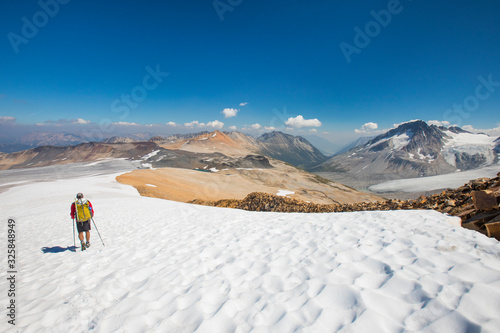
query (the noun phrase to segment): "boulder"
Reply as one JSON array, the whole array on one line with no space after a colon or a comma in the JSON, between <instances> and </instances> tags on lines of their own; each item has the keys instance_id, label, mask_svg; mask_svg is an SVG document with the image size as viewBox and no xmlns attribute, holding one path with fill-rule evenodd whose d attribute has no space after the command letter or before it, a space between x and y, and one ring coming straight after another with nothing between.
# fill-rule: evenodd
<instances>
[{"instance_id":1,"label":"boulder","mask_svg":"<svg viewBox=\"0 0 500 333\"><path fill-rule=\"evenodd\" d=\"M500 240L500 222L496 222L492 223L486 224L486 229L488 238L489 237L493 237L497 239L498 240Z\"/></svg>"},{"instance_id":2,"label":"boulder","mask_svg":"<svg viewBox=\"0 0 500 333\"><path fill-rule=\"evenodd\" d=\"M476 209L481 210L487 210L485 211L492 210L498 207L497 200L494 194L488 193L484 191L474 191L473 193L472 191L473 202Z\"/></svg>"}]
</instances>

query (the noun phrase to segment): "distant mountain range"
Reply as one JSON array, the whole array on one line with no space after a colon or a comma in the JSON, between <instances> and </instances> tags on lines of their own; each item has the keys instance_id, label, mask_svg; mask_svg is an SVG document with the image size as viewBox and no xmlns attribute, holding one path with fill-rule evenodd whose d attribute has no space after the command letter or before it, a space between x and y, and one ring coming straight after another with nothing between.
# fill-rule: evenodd
<instances>
[{"instance_id":1,"label":"distant mountain range","mask_svg":"<svg viewBox=\"0 0 500 333\"><path fill-rule=\"evenodd\" d=\"M339 174L343 174L343 178L348 178L373 182L384 180L436 175L473 169L497 163L500 140L485 134L474 134L457 127L439 127L435 125L430 125L423 121L418 120L405 123L354 148L331 158L311 170L318 172L329 172Z\"/></svg>"},{"instance_id":2,"label":"distant mountain range","mask_svg":"<svg viewBox=\"0 0 500 333\"><path fill-rule=\"evenodd\" d=\"M277 131L266 133L256 138L236 131L228 132L215 131L211 133L205 132L183 135L168 136L163 138L159 137L155 137L151 139L167 149L178 149L196 152L218 152L230 155L255 154L260 154L286 162L295 166L307 169L320 163L328 158L303 137L290 135Z\"/></svg>"},{"instance_id":3,"label":"distant mountain range","mask_svg":"<svg viewBox=\"0 0 500 333\"><path fill-rule=\"evenodd\" d=\"M91 160L95 157L117 157L138 158L152 149L164 149L174 152L171 159L180 158L179 162L157 163L155 159L146 162L156 163L160 166L192 165L198 158L196 154L204 154L204 160L214 158L218 167L224 164L224 158L231 158L231 165L237 165L242 157L249 155L262 155L288 163L358 188L389 180L436 175L474 169L494 164L499 161L500 147L500 139L483 134L474 134L457 127L441 127L418 120L405 123L374 138L361 138L347 146L333 157L327 157L305 138L276 131L263 134L256 138L236 131L228 132L215 131L173 135L162 137L144 133L132 136L108 138L99 144L85 142L85 138L72 134L33 133L11 146L0 145L0 149L8 153L16 149L23 150L34 145L63 146L67 147L37 148L14 154L0 154L0 160L3 164L2 168L48 165L54 161L66 161ZM84 142L84 146L73 146Z\"/></svg>"},{"instance_id":4,"label":"distant mountain range","mask_svg":"<svg viewBox=\"0 0 500 333\"><path fill-rule=\"evenodd\" d=\"M83 143L87 143L91 141L95 141L95 138L89 137L83 134L67 133L34 132L23 136L11 143L0 143L0 152L7 153L15 152L38 147L43 146L71 146ZM121 137L113 137L102 140L105 143L120 143L129 142L148 141L153 135L150 133L139 133Z\"/></svg>"}]
</instances>

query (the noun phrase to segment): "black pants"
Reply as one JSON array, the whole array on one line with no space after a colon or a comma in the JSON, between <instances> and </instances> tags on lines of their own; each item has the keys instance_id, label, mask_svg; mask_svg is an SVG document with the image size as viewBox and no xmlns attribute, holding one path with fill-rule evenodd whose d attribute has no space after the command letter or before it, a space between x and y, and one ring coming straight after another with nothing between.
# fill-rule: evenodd
<instances>
[{"instance_id":1,"label":"black pants","mask_svg":"<svg viewBox=\"0 0 500 333\"><path fill-rule=\"evenodd\" d=\"M77 226L77 229L79 233L89 231L91 230L90 220L86 220L88 221L80 222L76 222Z\"/></svg>"}]
</instances>

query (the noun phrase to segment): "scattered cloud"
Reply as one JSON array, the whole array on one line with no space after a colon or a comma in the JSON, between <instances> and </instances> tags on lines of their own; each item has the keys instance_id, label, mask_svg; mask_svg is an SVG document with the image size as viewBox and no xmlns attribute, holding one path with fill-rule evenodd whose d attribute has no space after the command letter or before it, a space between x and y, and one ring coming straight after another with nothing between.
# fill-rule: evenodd
<instances>
[{"instance_id":1,"label":"scattered cloud","mask_svg":"<svg viewBox=\"0 0 500 333\"><path fill-rule=\"evenodd\" d=\"M234 117L236 116L239 110L232 108L226 108L220 113L223 113L225 118L229 118Z\"/></svg>"},{"instance_id":2,"label":"scattered cloud","mask_svg":"<svg viewBox=\"0 0 500 333\"><path fill-rule=\"evenodd\" d=\"M0 124L14 124L16 120L16 118L15 117L7 116L0 116Z\"/></svg>"},{"instance_id":3,"label":"scattered cloud","mask_svg":"<svg viewBox=\"0 0 500 333\"><path fill-rule=\"evenodd\" d=\"M498 126L494 128L488 129L477 129L472 126L473 125L468 125L462 126L462 130L463 129L472 133L482 133L495 137L500 137L500 124L497 124Z\"/></svg>"},{"instance_id":4,"label":"scattered cloud","mask_svg":"<svg viewBox=\"0 0 500 333\"><path fill-rule=\"evenodd\" d=\"M261 129L262 126L260 124L256 123L252 125L250 125L251 130L252 129L257 130Z\"/></svg>"},{"instance_id":5,"label":"scattered cloud","mask_svg":"<svg viewBox=\"0 0 500 333\"><path fill-rule=\"evenodd\" d=\"M111 124L114 124L112 125L125 126L136 126L140 125L134 122L116 122Z\"/></svg>"},{"instance_id":6,"label":"scattered cloud","mask_svg":"<svg viewBox=\"0 0 500 333\"><path fill-rule=\"evenodd\" d=\"M80 125L86 125L91 124L91 121L83 119L84 118L80 118L76 119L69 119L71 120L66 119L52 120L47 120L42 123L36 123L37 126L52 126L59 127L67 125L71 125L75 124Z\"/></svg>"},{"instance_id":7,"label":"scattered cloud","mask_svg":"<svg viewBox=\"0 0 500 333\"><path fill-rule=\"evenodd\" d=\"M209 127L210 127L218 129L222 129L224 127L224 123L217 120L213 120L215 121L211 121L206 124L208 128Z\"/></svg>"},{"instance_id":8,"label":"scattered cloud","mask_svg":"<svg viewBox=\"0 0 500 333\"><path fill-rule=\"evenodd\" d=\"M174 127L178 126L177 125L175 122L169 121L171 122L167 122L166 125Z\"/></svg>"},{"instance_id":9,"label":"scattered cloud","mask_svg":"<svg viewBox=\"0 0 500 333\"><path fill-rule=\"evenodd\" d=\"M373 122L369 122L362 125L361 129L355 129L355 133L371 133L378 129L378 124Z\"/></svg>"},{"instance_id":10,"label":"scattered cloud","mask_svg":"<svg viewBox=\"0 0 500 333\"><path fill-rule=\"evenodd\" d=\"M196 120L188 123L185 123L184 126L187 127L191 128L196 126L197 127L202 127L206 125L203 123L201 123Z\"/></svg>"},{"instance_id":11,"label":"scattered cloud","mask_svg":"<svg viewBox=\"0 0 500 333\"><path fill-rule=\"evenodd\" d=\"M72 121L73 124L90 124L91 122L91 121L80 118L77 119Z\"/></svg>"},{"instance_id":12,"label":"scattered cloud","mask_svg":"<svg viewBox=\"0 0 500 333\"><path fill-rule=\"evenodd\" d=\"M284 123L289 127L297 128L308 127L318 127L322 126L322 123L317 119L304 119L302 115L298 115L298 116L294 118L292 117L288 118L288 120Z\"/></svg>"},{"instance_id":13,"label":"scattered cloud","mask_svg":"<svg viewBox=\"0 0 500 333\"><path fill-rule=\"evenodd\" d=\"M243 102L238 105L240 106L244 106L248 105L248 102Z\"/></svg>"},{"instance_id":14,"label":"scattered cloud","mask_svg":"<svg viewBox=\"0 0 500 333\"><path fill-rule=\"evenodd\" d=\"M269 127L264 127L266 130L275 131L276 129L277 128L271 126Z\"/></svg>"},{"instance_id":15,"label":"scattered cloud","mask_svg":"<svg viewBox=\"0 0 500 333\"><path fill-rule=\"evenodd\" d=\"M222 129L224 125L224 123L217 120L211 121L205 124L196 120L189 123L185 123L184 126L190 128L192 128L197 127L195 128L209 127L218 129Z\"/></svg>"},{"instance_id":16,"label":"scattered cloud","mask_svg":"<svg viewBox=\"0 0 500 333\"><path fill-rule=\"evenodd\" d=\"M237 126L233 126L235 125L231 126L230 125L229 129L235 131L233 130L237 130Z\"/></svg>"},{"instance_id":17,"label":"scattered cloud","mask_svg":"<svg viewBox=\"0 0 500 333\"><path fill-rule=\"evenodd\" d=\"M318 132L317 129L310 129L309 131L313 133L317 133Z\"/></svg>"},{"instance_id":18,"label":"scattered cloud","mask_svg":"<svg viewBox=\"0 0 500 333\"><path fill-rule=\"evenodd\" d=\"M431 120L426 122L430 125L442 126L446 127L450 126L450 122L446 121Z\"/></svg>"}]
</instances>

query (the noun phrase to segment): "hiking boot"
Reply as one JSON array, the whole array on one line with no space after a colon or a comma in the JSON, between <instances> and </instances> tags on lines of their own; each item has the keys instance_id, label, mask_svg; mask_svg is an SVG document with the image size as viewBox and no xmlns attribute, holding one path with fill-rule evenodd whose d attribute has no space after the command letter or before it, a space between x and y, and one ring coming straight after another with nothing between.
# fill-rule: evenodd
<instances>
[{"instance_id":1,"label":"hiking boot","mask_svg":"<svg viewBox=\"0 0 500 333\"><path fill-rule=\"evenodd\" d=\"M90 242L87 241L85 245L87 249L88 248L90 247Z\"/></svg>"},{"instance_id":2,"label":"hiking boot","mask_svg":"<svg viewBox=\"0 0 500 333\"><path fill-rule=\"evenodd\" d=\"M86 249L86 245L82 240L81 245L81 251L87 250Z\"/></svg>"}]
</instances>

